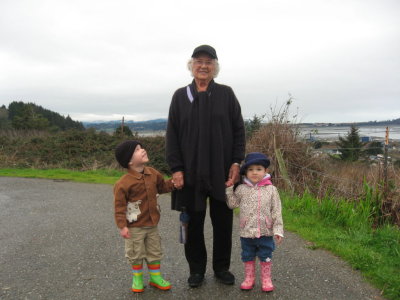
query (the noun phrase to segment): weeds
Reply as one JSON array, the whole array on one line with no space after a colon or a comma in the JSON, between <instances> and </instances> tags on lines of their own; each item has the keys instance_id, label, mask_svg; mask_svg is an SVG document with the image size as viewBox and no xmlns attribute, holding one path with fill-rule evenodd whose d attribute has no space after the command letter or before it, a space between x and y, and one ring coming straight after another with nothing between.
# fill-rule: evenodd
<instances>
[{"instance_id":1,"label":"weeds","mask_svg":"<svg viewBox=\"0 0 400 300\"><path fill-rule=\"evenodd\" d=\"M272 177L275 185L282 189L298 195L309 193L321 201L320 205L329 206L333 213L345 206L361 206L364 211L364 217L372 221L371 226L376 227L388 222L400 225L400 179L396 174L394 168L389 169L389 192L384 196L383 177L383 171L381 165L370 165L360 162L344 162L327 156L316 156L312 149L312 145L309 145L300 139L299 128L296 122L297 115L290 117L290 106L292 102L291 97L285 104L280 107L271 108L266 123L253 133L247 144L247 152L261 151L272 158ZM352 219L352 214L346 217ZM327 201L323 199L331 199Z\"/></svg>"}]
</instances>

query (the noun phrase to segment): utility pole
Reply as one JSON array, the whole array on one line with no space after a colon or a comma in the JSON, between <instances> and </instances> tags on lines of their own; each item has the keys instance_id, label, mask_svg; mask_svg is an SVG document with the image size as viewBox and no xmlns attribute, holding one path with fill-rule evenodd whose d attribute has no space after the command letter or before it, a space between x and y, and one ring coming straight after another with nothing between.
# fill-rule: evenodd
<instances>
[{"instance_id":1,"label":"utility pole","mask_svg":"<svg viewBox=\"0 0 400 300\"><path fill-rule=\"evenodd\" d=\"M122 117L121 130L121 134L125 133L124 132L124 116Z\"/></svg>"}]
</instances>

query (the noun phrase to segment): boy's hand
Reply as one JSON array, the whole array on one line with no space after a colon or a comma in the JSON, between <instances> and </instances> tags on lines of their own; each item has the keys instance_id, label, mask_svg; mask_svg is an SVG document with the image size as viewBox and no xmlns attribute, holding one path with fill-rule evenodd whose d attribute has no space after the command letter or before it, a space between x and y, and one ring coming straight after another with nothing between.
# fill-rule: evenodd
<instances>
[{"instance_id":1,"label":"boy's hand","mask_svg":"<svg viewBox=\"0 0 400 300\"><path fill-rule=\"evenodd\" d=\"M120 229L120 234L123 238L127 239L131 238L131 235L130 235L128 227L123 227L125 228Z\"/></svg>"},{"instance_id":2,"label":"boy's hand","mask_svg":"<svg viewBox=\"0 0 400 300\"><path fill-rule=\"evenodd\" d=\"M279 235L275 235L274 238L275 236L276 243L279 245L282 241L283 239L284 238Z\"/></svg>"}]
</instances>

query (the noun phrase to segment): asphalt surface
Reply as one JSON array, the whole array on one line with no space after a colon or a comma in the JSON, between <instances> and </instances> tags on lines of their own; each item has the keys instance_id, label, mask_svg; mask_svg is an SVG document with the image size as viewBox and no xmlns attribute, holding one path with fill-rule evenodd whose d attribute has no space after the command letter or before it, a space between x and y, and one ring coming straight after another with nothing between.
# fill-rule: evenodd
<instances>
[{"instance_id":1,"label":"asphalt surface","mask_svg":"<svg viewBox=\"0 0 400 300\"><path fill-rule=\"evenodd\" d=\"M312 250L307 247L308 243L294 234L287 232L283 244L274 252L273 281L276 288L273 293L261 293L259 280L252 291L244 292L238 288L243 278L243 268L240 259L240 247L238 233L234 229L231 271L237 276L235 286L224 286L214 279L212 269L209 263L205 282L200 288L192 289L187 286L188 269L182 246L178 241L179 222L177 212L170 210L169 194L158 198L162 209L161 221L159 225L165 256L162 262L162 272L165 278L171 282L172 290L164 292L148 286L142 294L136 294L130 291L131 277L130 266L125 262L123 244L113 220L113 204L112 185L84 184L61 181L0 177L0 299L210 299L376 299L382 299L378 290L373 288L362 279L361 275L335 256L323 250ZM212 237L210 221L207 216L206 231L208 250L210 254ZM236 216L234 228L238 229L238 221ZM144 272L147 283L147 269Z\"/></svg>"}]
</instances>

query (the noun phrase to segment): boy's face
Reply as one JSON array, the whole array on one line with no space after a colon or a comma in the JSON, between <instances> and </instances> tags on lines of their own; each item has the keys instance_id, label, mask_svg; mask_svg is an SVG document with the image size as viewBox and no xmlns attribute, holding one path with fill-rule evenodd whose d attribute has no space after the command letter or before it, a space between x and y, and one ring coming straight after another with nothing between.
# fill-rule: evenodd
<instances>
[{"instance_id":1,"label":"boy's face","mask_svg":"<svg viewBox=\"0 0 400 300\"><path fill-rule=\"evenodd\" d=\"M133 167L138 166L140 166L148 162L149 160L146 150L141 147L141 145L137 145L134 152L133 153L131 159L129 163L129 166Z\"/></svg>"},{"instance_id":2,"label":"boy's face","mask_svg":"<svg viewBox=\"0 0 400 300\"><path fill-rule=\"evenodd\" d=\"M246 177L254 184L260 181L264 178L267 173L267 169L264 166L260 165L250 165L247 169L246 173Z\"/></svg>"}]
</instances>

